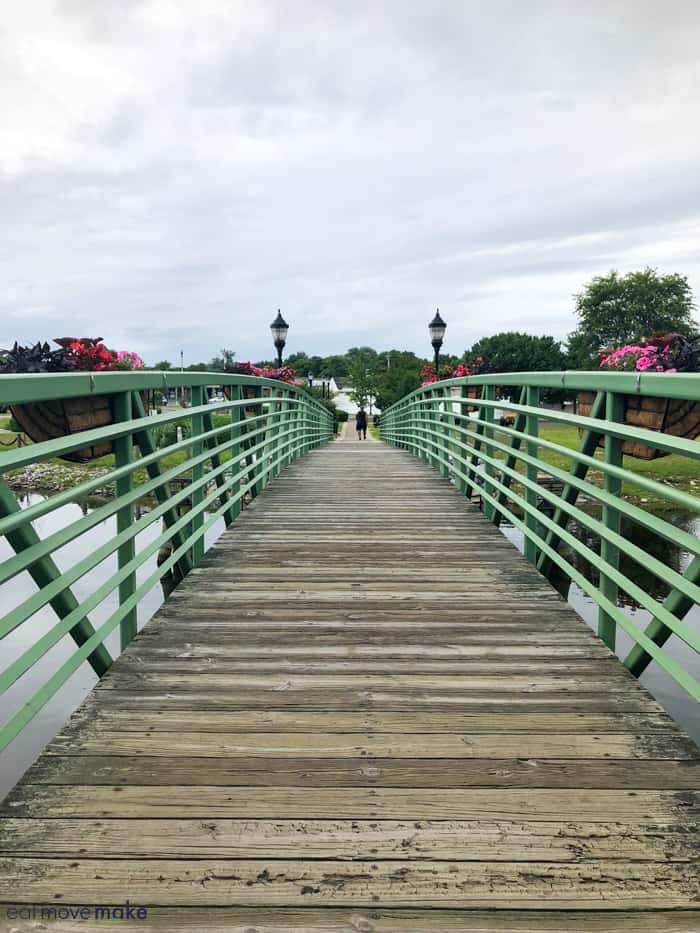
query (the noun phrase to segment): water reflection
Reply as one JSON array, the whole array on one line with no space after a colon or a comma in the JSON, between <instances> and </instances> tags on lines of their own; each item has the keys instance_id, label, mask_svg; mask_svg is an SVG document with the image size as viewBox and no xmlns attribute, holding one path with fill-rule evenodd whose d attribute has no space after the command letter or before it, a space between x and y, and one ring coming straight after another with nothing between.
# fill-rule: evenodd
<instances>
[{"instance_id":1,"label":"water reflection","mask_svg":"<svg viewBox=\"0 0 700 933\"><path fill-rule=\"evenodd\" d=\"M626 540L670 569L680 573L684 571L691 557L686 550L677 544L623 516L620 533ZM648 566L635 560L626 554L620 553L620 571L641 589L659 601L665 599L671 588L664 579L649 571ZM675 528L697 537L700 530L700 520L696 514L678 509L664 511L661 517ZM589 580L598 585L600 577L599 567L591 562L567 545L562 545L561 554ZM567 526L570 532L598 556L600 555L600 537L584 526L574 522ZM621 590L618 605L638 609L638 602ZM587 506L584 510L599 520L601 513L601 507Z\"/></svg>"}]
</instances>

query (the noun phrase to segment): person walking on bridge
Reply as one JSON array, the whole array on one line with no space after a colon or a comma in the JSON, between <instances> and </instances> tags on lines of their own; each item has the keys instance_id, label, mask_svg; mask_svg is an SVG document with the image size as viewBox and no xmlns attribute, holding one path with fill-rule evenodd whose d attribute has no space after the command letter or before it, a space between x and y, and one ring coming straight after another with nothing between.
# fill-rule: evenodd
<instances>
[{"instance_id":1,"label":"person walking on bridge","mask_svg":"<svg viewBox=\"0 0 700 933\"><path fill-rule=\"evenodd\" d=\"M366 439L367 433L367 415L362 406L356 415L356 427L358 435L358 440Z\"/></svg>"}]
</instances>

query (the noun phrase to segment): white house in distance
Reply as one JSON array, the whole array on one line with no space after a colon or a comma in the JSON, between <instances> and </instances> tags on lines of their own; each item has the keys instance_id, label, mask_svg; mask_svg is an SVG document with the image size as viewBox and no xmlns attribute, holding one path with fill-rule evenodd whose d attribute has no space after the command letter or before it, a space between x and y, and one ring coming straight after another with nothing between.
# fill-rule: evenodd
<instances>
[{"instance_id":1,"label":"white house in distance","mask_svg":"<svg viewBox=\"0 0 700 933\"><path fill-rule=\"evenodd\" d=\"M339 377L323 378L318 377L313 379L313 385L319 386L325 383L328 387L333 399L334 404L337 409L347 412L350 415L354 415L358 409L358 404L351 399L352 385L344 378ZM378 410L376 406L374 398L370 398L370 402L368 410L375 414Z\"/></svg>"}]
</instances>

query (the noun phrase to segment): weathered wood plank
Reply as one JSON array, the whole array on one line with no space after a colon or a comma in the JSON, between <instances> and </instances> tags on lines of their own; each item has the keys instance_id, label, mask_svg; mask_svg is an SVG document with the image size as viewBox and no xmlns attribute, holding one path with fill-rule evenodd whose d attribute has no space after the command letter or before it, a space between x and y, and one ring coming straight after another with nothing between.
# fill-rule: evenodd
<instances>
[{"instance_id":1,"label":"weathered wood plank","mask_svg":"<svg viewBox=\"0 0 700 933\"><path fill-rule=\"evenodd\" d=\"M700 770L693 761L671 760L646 760L643 766L636 760L604 759L491 759L487 758L431 759L350 758L312 757L190 758L182 756L150 757L145 749L135 756L73 756L45 755L32 769L33 782L63 785L79 784L156 785L216 785L220 786L337 787L343 788L381 786L431 788L479 787L562 788L639 788L700 789Z\"/></svg>"},{"instance_id":2,"label":"weathered wood plank","mask_svg":"<svg viewBox=\"0 0 700 933\"><path fill-rule=\"evenodd\" d=\"M506 910L492 911L432 909L386 909L375 907L332 908L210 907L148 907L147 917L131 926L121 921L120 926L149 933L280 933L434 933L438 930L448 933L696 933L700 926L700 910L614 911ZM49 921L55 933L103 933L105 920L71 920ZM31 918L31 909L27 905L24 909L27 918ZM25 932L14 919L12 928Z\"/></svg>"},{"instance_id":3,"label":"weathered wood plank","mask_svg":"<svg viewBox=\"0 0 700 933\"><path fill-rule=\"evenodd\" d=\"M58 737L46 751L52 755L109 756L134 755L172 757L174 747L181 758L205 757L222 759L256 757L297 759L301 756L331 758L482 759L506 761L517 758L560 759L696 759L697 750L693 742L671 734L525 734L503 732L498 734L369 733L301 732L282 734L267 732L234 734L186 732L115 732L100 726L84 728L79 736Z\"/></svg>"},{"instance_id":4,"label":"weathered wood plank","mask_svg":"<svg viewBox=\"0 0 700 933\"><path fill-rule=\"evenodd\" d=\"M404 861L262 860L250 859L148 860L32 858L0 857L0 873L19 903L31 903L55 896L56 891L79 890L82 904L120 903L128 890L131 900L140 904L202 905L283 906L319 904L345 906L405 906L475 908L574 909L585 905L587 909L690 908L697 904L697 866L679 862L636 862L632 872L627 861L577 864L552 862L511 863L505 862Z\"/></svg>"},{"instance_id":5,"label":"weathered wood plank","mask_svg":"<svg viewBox=\"0 0 700 933\"><path fill-rule=\"evenodd\" d=\"M700 815L700 795L695 791L558 789L544 788L442 788L438 794L433 788L400 788L386 787L329 789L317 787L311 795L306 787L227 787L199 785L138 786L33 784L27 781L20 784L11 794L0 813L19 818L43 818L49 813L55 818L180 818L184 814L193 819L229 818L348 819L432 819L551 820L553 814L566 821L667 822L696 821Z\"/></svg>"},{"instance_id":6,"label":"weathered wood plank","mask_svg":"<svg viewBox=\"0 0 700 933\"><path fill-rule=\"evenodd\" d=\"M278 709L221 711L217 710L173 709L147 710L97 706L93 704L75 714L62 734L68 734L95 726L114 731L159 732L188 731L219 733L256 732L263 729L275 732L352 732L389 730L407 735L414 733L448 733L457 728L470 733L505 733L510 735L521 732L577 734L602 733L642 734L651 733L671 734L678 731L673 721L664 713L510 711L506 713L495 711L457 712L426 709L405 711L380 710L344 711L283 710Z\"/></svg>"},{"instance_id":7,"label":"weathered wood plank","mask_svg":"<svg viewBox=\"0 0 700 933\"><path fill-rule=\"evenodd\" d=\"M2 855L65 857L101 857L108 851L111 858L296 858L302 849L306 858L363 859L408 859L580 862L591 859L629 859L637 861L690 860L689 845L699 843L700 830L677 823L652 824L478 821L452 820L431 821L419 820L195 820L189 819L169 820L5 819L2 823Z\"/></svg>"},{"instance_id":8,"label":"weathered wood plank","mask_svg":"<svg viewBox=\"0 0 700 933\"><path fill-rule=\"evenodd\" d=\"M95 689L107 692L113 688L142 690L159 689L180 690L190 688L215 692L220 689L252 691L259 690L297 691L354 690L386 690L392 688L418 692L428 690L453 691L463 695L479 692L487 692L527 694L556 692L592 693L629 691L642 693L636 682L620 667L609 674L605 671L594 674L560 675L553 673L522 675L510 675L506 678L486 675L461 676L445 674L439 677L416 674L391 674L387 675L357 674L326 674L308 675L262 674L194 673L144 672L106 675Z\"/></svg>"}]
</instances>

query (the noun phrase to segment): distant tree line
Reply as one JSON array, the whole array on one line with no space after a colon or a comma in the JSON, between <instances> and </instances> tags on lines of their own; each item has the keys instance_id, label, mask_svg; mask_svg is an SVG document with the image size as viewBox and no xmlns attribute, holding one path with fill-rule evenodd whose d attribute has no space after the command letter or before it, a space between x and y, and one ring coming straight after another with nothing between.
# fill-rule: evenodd
<instances>
[{"instance_id":1,"label":"distant tree line","mask_svg":"<svg viewBox=\"0 0 700 933\"><path fill-rule=\"evenodd\" d=\"M695 307L691 290L686 277L678 274L659 275L655 269L646 268L621 276L615 271L593 278L574 298L578 325L565 343L547 335L538 336L518 331L501 332L478 340L460 355L441 354L441 361L453 367L460 363L472 363L479 357L483 359L482 373L530 371L593 370L598 369L600 349L610 345L619 346L659 332L675 332L691 337L699 333L693 314ZM431 361L410 351L396 349L379 351L368 346L352 347L345 353L326 356L309 355L302 351L291 354L284 361L302 377L310 375L319 380L335 377L352 385L354 401L362 405L373 396L379 409L384 409L420 385L422 368ZM223 348L211 361L187 365L185 371L223 371L235 361L235 351ZM166 359L151 368L166 370L176 368ZM272 364L271 360L261 360L257 365Z\"/></svg>"}]
</instances>

